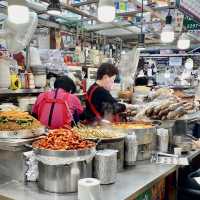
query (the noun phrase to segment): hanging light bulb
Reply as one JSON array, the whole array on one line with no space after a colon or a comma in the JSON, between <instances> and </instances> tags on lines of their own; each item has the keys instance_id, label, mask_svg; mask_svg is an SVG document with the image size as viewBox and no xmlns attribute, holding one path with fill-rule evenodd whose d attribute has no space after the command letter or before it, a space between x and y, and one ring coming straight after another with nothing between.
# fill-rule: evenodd
<instances>
[{"instance_id":1,"label":"hanging light bulb","mask_svg":"<svg viewBox=\"0 0 200 200\"><path fill-rule=\"evenodd\" d=\"M167 16L166 17L166 24L163 28L161 34L161 41L164 43L170 43L174 41L175 36L173 28L171 24L172 22L172 17L170 13L170 9L169 12Z\"/></svg>"},{"instance_id":2,"label":"hanging light bulb","mask_svg":"<svg viewBox=\"0 0 200 200\"><path fill-rule=\"evenodd\" d=\"M170 77L170 73L168 69L167 71L165 71L164 77L167 79L171 78Z\"/></svg>"},{"instance_id":3,"label":"hanging light bulb","mask_svg":"<svg viewBox=\"0 0 200 200\"><path fill-rule=\"evenodd\" d=\"M61 11L62 13L61 8L60 1L58 0L50 0L50 3L47 9L47 13L51 15L61 15Z\"/></svg>"},{"instance_id":4,"label":"hanging light bulb","mask_svg":"<svg viewBox=\"0 0 200 200\"><path fill-rule=\"evenodd\" d=\"M124 55L126 54L126 51L124 50L122 50L121 54Z\"/></svg>"},{"instance_id":5,"label":"hanging light bulb","mask_svg":"<svg viewBox=\"0 0 200 200\"><path fill-rule=\"evenodd\" d=\"M114 0L100 0L98 6L98 19L102 22L112 22L115 18L115 9Z\"/></svg>"},{"instance_id":6,"label":"hanging light bulb","mask_svg":"<svg viewBox=\"0 0 200 200\"><path fill-rule=\"evenodd\" d=\"M193 64L194 66L193 60L190 58L188 58L185 63L185 68L188 70L192 70L193 68Z\"/></svg>"},{"instance_id":7,"label":"hanging light bulb","mask_svg":"<svg viewBox=\"0 0 200 200\"><path fill-rule=\"evenodd\" d=\"M161 41L164 43L170 43L174 41L174 36L175 38L174 33L173 29L171 25L166 24L161 33Z\"/></svg>"},{"instance_id":8,"label":"hanging light bulb","mask_svg":"<svg viewBox=\"0 0 200 200\"><path fill-rule=\"evenodd\" d=\"M28 7L21 5L9 5L8 8L8 19L9 21L14 23L17 24L24 24L29 22L29 11Z\"/></svg>"},{"instance_id":9,"label":"hanging light bulb","mask_svg":"<svg viewBox=\"0 0 200 200\"><path fill-rule=\"evenodd\" d=\"M177 43L177 47L182 50L187 49L190 47L190 41L188 37L184 32L180 37Z\"/></svg>"}]
</instances>

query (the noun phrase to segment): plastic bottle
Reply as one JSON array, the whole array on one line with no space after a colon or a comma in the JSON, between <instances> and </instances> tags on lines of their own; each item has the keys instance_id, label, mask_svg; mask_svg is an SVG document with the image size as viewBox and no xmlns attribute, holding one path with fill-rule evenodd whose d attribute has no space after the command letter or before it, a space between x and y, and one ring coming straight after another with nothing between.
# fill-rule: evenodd
<instances>
[{"instance_id":1,"label":"plastic bottle","mask_svg":"<svg viewBox=\"0 0 200 200\"><path fill-rule=\"evenodd\" d=\"M135 163L137 159L138 145L135 133L133 132L131 133L129 133L125 138L125 165L129 166L134 165L135 165Z\"/></svg>"}]
</instances>

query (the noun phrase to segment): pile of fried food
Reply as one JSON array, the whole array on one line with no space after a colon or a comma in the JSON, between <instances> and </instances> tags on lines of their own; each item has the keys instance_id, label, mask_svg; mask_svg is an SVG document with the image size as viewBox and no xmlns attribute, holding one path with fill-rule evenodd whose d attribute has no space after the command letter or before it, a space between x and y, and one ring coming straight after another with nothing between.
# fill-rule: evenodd
<instances>
[{"instance_id":1,"label":"pile of fried food","mask_svg":"<svg viewBox=\"0 0 200 200\"><path fill-rule=\"evenodd\" d=\"M112 127L122 129L139 129L152 128L153 126L150 122L134 121L133 122L121 123L116 123L112 125Z\"/></svg>"},{"instance_id":2,"label":"pile of fried food","mask_svg":"<svg viewBox=\"0 0 200 200\"><path fill-rule=\"evenodd\" d=\"M0 131L16 131L24 129L35 129L41 127L41 125L39 121L34 118L26 112L24 112L17 110L12 110L10 111L0 111Z\"/></svg>"},{"instance_id":3,"label":"pile of fried food","mask_svg":"<svg viewBox=\"0 0 200 200\"><path fill-rule=\"evenodd\" d=\"M195 104L194 99L191 95L187 95L182 92L178 91L175 91L171 89L165 88L160 88L154 92L146 98L146 104L143 104L143 105L134 118L135 120L139 120L143 119L148 120L174 120L178 119L182 117L186 114L192 113L196 111L196 107Z\"/></svg>"},{"instance_id":4,"label":"pile of fried food","mask_svg":"<svg viewBox=\"0 0 200 200\"><path fill-rule=\"evenodd\" d=\"M168 101L164 101L158 105L153 105L146 109L145 114L145 115L151 119L156 120L172 120L177 119L188 113L188 111L192 110L194 106L192 103L182 101L170 100L166 100Z\"/></svg>"},{"instance_id":5,"label":"pile of fried food","mask_svg":"<svg viewBox=\"0 0 200 200\"><path fill-rule=\"evenodd\" d=\"M93 142L87 140L83 140L77 133L70 129L53 129L55 130L50 130L48 135L46 137L34 142L33 145L34 148L38 148L52 150L75 150L88 149L96 146L97 145Z\"/></svg>"},{"instance_id":6,"label":"pile of fried food","mask_svg":"<svg viewBox=\"0 0 200 200\"><path fill-rule=\"evenodd\" d=\"M82 138L89 139L112 139L122 137L126 136L123 134L125 133L118 132L118 131L106 128L98 127L100 126L94 127L88 127L83 125L79 125L79 126L73 128L73 130L79 134Z\"/></svg>"}]
</instances>

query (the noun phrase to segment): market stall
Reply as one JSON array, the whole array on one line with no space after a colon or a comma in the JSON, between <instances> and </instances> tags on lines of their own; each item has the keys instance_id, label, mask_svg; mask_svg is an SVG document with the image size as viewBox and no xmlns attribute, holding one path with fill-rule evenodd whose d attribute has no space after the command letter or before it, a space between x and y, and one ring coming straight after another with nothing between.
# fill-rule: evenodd
<instances>
[{"instance_id":1,"label":"market stall","mask_svg":"<svg viewBox=\"0 0 200 200\"><path fill-rule=\"evenodd\" d=\"M200 8L200 3L193 1L169 1L165 0L139 1L107 1L101 0L97 1L21 0L17 2L9 0L0 2L0 59L0 193L7 199L77 199L82 200L119 199L150 200L159 199L180 200L179 184L182 188L183 173L186 177L191 169L197 169L192 161L199 158L200 152L198 147L200 111L199 68L200 64L199 39L199 25L200 17L198 9L192 8ZM67 76L70 82L62 82ZM55 122L58 127L51 126Z\"/></svg>"}]
</instances>

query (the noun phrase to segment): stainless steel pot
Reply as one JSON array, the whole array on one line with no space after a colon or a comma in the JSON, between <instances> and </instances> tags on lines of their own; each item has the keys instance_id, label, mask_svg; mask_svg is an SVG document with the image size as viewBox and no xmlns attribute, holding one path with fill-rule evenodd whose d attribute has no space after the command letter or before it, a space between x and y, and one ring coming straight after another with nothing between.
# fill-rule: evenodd
<instances>
[{"instance_id":1,"label":"stainless steel pot","mask_svg":"<svg viewBox=\"0 0 200 200\"><path fill-rule=\"evenodd\" d=\"M92 161L86 162L87 161L82 161L80 162L75 162L71 164L67 165L48 165L44 164L41 162L38 163L39 173L39 180L38 184L40 188L44 190L49 192L62 193L73 192L77 192L78 188L78 180L84 178L88 178L92 177Z\"/></svg>"},{"instance_id":2,"label":"stainless steel pot","mask_svg":"<svg viewBox=\"0 0 200 200\"><path fill-rule=\"evenodd\" d=\"M118 127L118 131L120 131L124 133L130 133L135 132L136 138L137 138L138 148L137 160L146 160L151 158L151 151L156 147L154 147L156 142L154 141L156 138L156 127L152 126L152 128L136 128L138 129L130 128L125 128L120 130Z\"/></svg>"},{"instance_id":3,"label":"stainless steel pot","mask_svg":"<svg viewBox=\"0 0 200 200\"><path fill-rule=\"evenodd\" d=\"M42 149L38 148L33 148L34 152L39 160L38 164L39 172L39 180L38 184L41 189L51 192L59 193L76 192L78 188L78 180L82 178L92 178L92 159L96 151L95 147L79 150L67 150L63 151L55 150Z\"/></svg>"},{"instance_id":4,"label":"stainless steel pot","mask_svg":"<svg viewBox=\"0 0 200 200\"><path fill-rule=\"evenodd\" d=\"M41 126L43 127L41 127L34 129L24 129L16 131L0 131L0 139L26 139L35 137L40 136L45 134L45 127Z\"/></svg>"},{"instance_id":5,"label":"stainless steel pot","mask_svg":"<svg viewBox=\"0 0 200 200\"><path fill-rule=\"evenodd\" d=\"M121 138L116 138L101 140L98 143L96 148L98 149L96 150L112 149L116 150L118 151L117 156L117 168L118 172L123 171L124 167L124 146L125 138L123 137L119 137Z\"/></svg>"}]
</instances>

